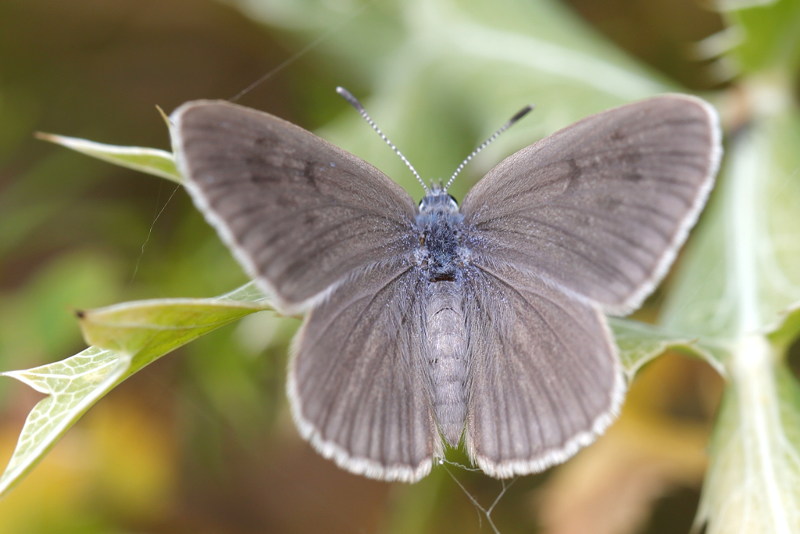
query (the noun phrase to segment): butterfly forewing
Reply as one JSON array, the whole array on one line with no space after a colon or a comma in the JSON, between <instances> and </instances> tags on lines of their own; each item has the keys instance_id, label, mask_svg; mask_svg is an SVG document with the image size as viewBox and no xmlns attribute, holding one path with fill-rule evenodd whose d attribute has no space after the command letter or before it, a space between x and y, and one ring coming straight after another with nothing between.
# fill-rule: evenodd
<instances>
[{"instance_id":1,"label":"butterfly forewing","mask_svg":"<svg viewBox=\"0 0 800 534\"><path fill-rule=\"evenodd\" d=\"M471 251L483 262L509 264L533 276L542 277L574 294L597 302L609 313L626 313L640 304L664 273L701 209L716 173L720 152L716 113L701 100L686 96L670 95L650 99L591 116L511 155L488 173L465 197L462 212L475 234Z\"/></svg>"},{"instance_id":2,"label":"butterfly forewing","mask_svg":"<svg viewBox=\"0 0 800 534\"><path fill-rule=\"evenodd\" d=\"M172 115L173 142L179 166L186 180L186 186L199 208L217 229L249 273L287 309L293 311L333 287L351 273L407 252L413 243L409 242L416 207L406 192L377 169L360 159L298 127L271 115L225 102L197 101L185 104Z\"/></svg>"}]
</instances>

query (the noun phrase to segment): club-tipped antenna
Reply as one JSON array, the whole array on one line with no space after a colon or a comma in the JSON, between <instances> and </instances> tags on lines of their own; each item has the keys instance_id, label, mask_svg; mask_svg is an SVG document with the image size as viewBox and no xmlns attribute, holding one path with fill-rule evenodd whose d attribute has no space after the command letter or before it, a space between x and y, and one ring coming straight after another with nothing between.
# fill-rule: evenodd
<instances>
[{"instance_id":1,"label":"club-tipped antenna","mask_svg":"<svg viewBox=\"0 0 800 534\"><path fill-rule=\"evenodd\" d=\"M470 153L455 170L444 187L444 191L447 191L455 179L470 161L504 132L526 115L533 110L533 106L527 105L516 113L501 127Z\"/></svg>"},{"instance_id":2,"label":"club-tipped antenna","mask_svg":"<svg viewBox=\"0 0 800 534\"><path fill-rule=\"evenodd\" d=\"M380 129L375 122L366 111L364 107L356 97L345 88L340 86L336 88L337 93L343 97L349 104L353 106L360 115L403 162L410 170L422 186L426 194L430 191L419 174L410 162L390 140Z\"/></svg>"}]
</instances>

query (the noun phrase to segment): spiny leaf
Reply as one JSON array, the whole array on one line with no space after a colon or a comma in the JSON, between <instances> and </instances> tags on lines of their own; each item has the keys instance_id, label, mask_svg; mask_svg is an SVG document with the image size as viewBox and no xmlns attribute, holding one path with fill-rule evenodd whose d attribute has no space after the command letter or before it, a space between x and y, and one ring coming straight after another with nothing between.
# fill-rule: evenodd
<instances>
[{"instance_id":1,"label":"spiny leaf","mask_svg":"<svg viewBox=\"0 0 800 534\"><path fill-rule=\"evenodd\" d=\"M765 337L754 335L741 338L732 358L731 377L716 424L711 447L712 457L697 518L697 523L708 522L708 534L748 533L793 534L800 531L800 389L795 379L784 365L776 363L779 359Z\"/></svg>"},{"instance_id":2,"label":"spiny leaf","mask_svg":"<svg viewBox=\"0 0 800 534\"><path fill-rule=\"evenodd\" d=\"M6 492L38 463L68 429L96 402L120 383L147 365L185 343L251 313L271 309L267 298L250 283L235 291L212 299L163 299L126 303L81 313L81 325L87 342L95 345L65 360L25 370L7 372L2 374L19 380L47 396L34 407L25 422L17 446L5 471L0 478L0 496Z\"/></svg>"},{"instance_id":3,"label":"spiny leaf","mask_svg":"<svg viewBox=\"0 0 800 534\"><path fill-rule=\"evenodd\" d=\"M172 154L163 150L148 148L110 145L72 137L43 133L38 133L38 138L64 146L71 149L96 158L131 169L167 179L177 183L182 183L182 178L175 165Z\"/></svg>"},{"instance_id":4,"label":"spiny leaf","mask_svg":"<svg viewBox=\"0 0 800 534\"><path fill-rule=\"evenodd\" d=\"M719 355L725 351L725 347L716 345L708 341L702 342L696 337L674 334L660 327L627 319L611 318L609 322L619 349L622 363L631 379L639 369L651 360L669 350L675 350L687 353L704 360L715 368L719 373L724 375L724 369L719 363Z\"/></svg>"},{"instance_id":5,"label":"spiny leaf","mask_svg":"<svg viewBox=\"0 0 800 534\"><path fill-rule=\"evenodd\" d=\"M702 340L711 340L728 349L714 353L728 380L710 451L710 469L704 486L698 522L707 522L708 534L763 532L786 534L800 531L800 395L796 381L785 366L785 351L799 330L797 313L787 313L800 304L800 243L797 232L800 227L800 182L795 174L800 167L798 115L795 109L772 109L768 114L757 114L729 145L729 158L712 206L705 215L704 226L688 251L664 312L664 326L671 331L685 332Z\"/></svg>"}]
</instances>

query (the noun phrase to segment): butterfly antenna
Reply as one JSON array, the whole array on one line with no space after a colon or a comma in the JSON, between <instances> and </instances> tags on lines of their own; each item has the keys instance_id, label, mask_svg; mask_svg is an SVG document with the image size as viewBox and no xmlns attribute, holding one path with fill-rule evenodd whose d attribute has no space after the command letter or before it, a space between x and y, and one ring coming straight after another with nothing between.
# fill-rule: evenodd
<instances>
[{"instance_id":1,"label":"butterfly antenna","mask_svg":"<svg viewBox=\"0 0 800 534\"><path fill-rule=\"evenodd\" d=\"M348 90L342 87L337 87L336 91L341 96L351 105L352 105L361 116L412 172L427 194L430 191L419 174L410 162L379 128L373 119L369 116L364 107L356 97L351 94Z\"/></svg>"},{"instance_id":2,"label":"butterfly antenna","mask_svg":"<svg viewBox=\"0 0 800 534\"><path fill-rule=\"evenodd\" d=\"M523 108L515 114L501 127L469 154L456 169L449 179L444 188L444 191L447 191L455 179L470 161L504 132L530 112L534 107L529 105Z\"/></svg>"}]
</instances>

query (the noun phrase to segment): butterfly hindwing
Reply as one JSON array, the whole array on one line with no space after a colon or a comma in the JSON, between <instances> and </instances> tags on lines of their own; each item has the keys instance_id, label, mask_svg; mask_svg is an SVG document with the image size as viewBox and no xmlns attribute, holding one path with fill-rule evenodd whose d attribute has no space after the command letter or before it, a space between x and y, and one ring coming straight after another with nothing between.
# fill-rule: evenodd
<instances>
[{"instance_id":1,"label":"butterfly hindwing","mask_svg":"<svg viewBox=\"0 0 800 534\"><path fill-rule=\"evenodd\" d=\"M350 471L385 480L415 481L428 473L441 445L432 417L427 385L421 363L420 321L423 304L418 297L420 280L405 264L384 264L379 274L376 270L363 271L334 290L326 300L310 312L296 340L289 376L289 389L294 416L303 435L324 455Z\"/></svg>"},{"instance_id":2,"label":"butterfly hindwing","mask_svg":"<svg viewBox=\"0 0 800 534\"><path fill-rule=\"evenodd\" d=\"M489 269L475 276L470 284L469 332L471 361L470 398L466 437L467 451L484 472L497 477L506 477L537 472L566 459L591 441L611 423L619 408L624 392L624 379L614 343L604 317L594 305L568 296L557 289L512 269L499 270Z\"/></svg>"}]
</instances>

